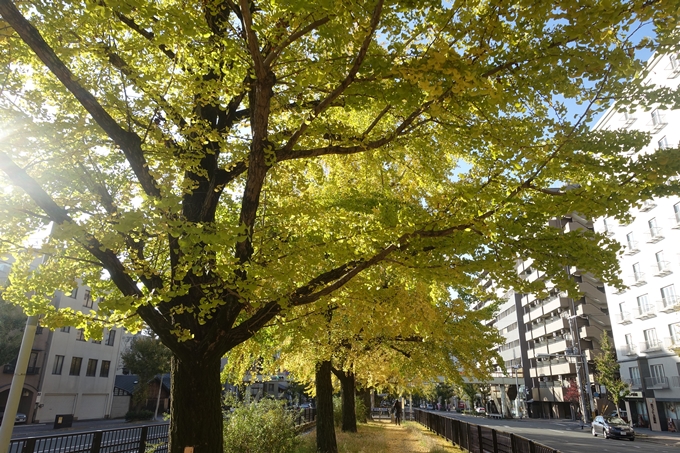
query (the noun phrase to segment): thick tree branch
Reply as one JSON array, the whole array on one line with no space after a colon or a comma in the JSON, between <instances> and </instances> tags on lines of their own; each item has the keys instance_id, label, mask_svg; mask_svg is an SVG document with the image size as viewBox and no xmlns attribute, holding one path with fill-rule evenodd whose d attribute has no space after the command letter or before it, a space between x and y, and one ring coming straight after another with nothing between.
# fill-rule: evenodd
<instances>
[{"instance_id":1,"label":"thick tree branch","mask_svg":"<svg viewBox=\"0 0 680 453\"><path fill-rule=\"evenodd\" d=\"M4 172L12 183L26 192L31 199L58 225L77 225L64 209L57 205L47 192L5 153L0 152L0 170ZM142 299L143 295L135 282L127 273L123 265L114 252L107 248L94 236L86 231L79 235L72 238L83 247L100 262L109 273L113 282L123 295ZM152 307L148 305L141 305L137 308L137 312L164 341L168 346L177 348L178 341L170 332L170 327L162 316Z\"/></svg>"},{"instance_id":2,"label":"thick tree branch","mask_svg":"<svg viewBox=\"0 0 680 453\"><path fill-rule=\"evenodd\" d=\"M382 11L383 0L379 0L374 8L369 27L369 31L364 40L354 61L352 66L344 80L322 101L313 109L307 119L291 137L283 148L284 152L290 152L305 132L310 124L323 112L351 85L363 63L368 51L369 47L379 23Z\"/></svg>"},{"instance_id":3,"label":"thick tree branch","mask_svg":"<svg viewBox=\"0 0 680 453\"><path fill-rule=\"evenodd\" d=\"M260 81L264 81L267 77L269 71L268 70L264 63L260 49L257 35L253 29L252 17L248 0L239 0L241 13L242 13L242 22L246 35L249 51L253 60L256 78Z\"/></svg>"},{"instance_id":4,"label":"thick tree branch","mask_svg":"<svg viewBox=\"0 0 680 453\"><path fill-rule=\"evenodd\" d=\"M37 56L73 95L116 144L121 148L146 194L153 197L160 197L161 192L155 181L149 172L148 166L141 147L141 139L137 135L122 128L117 123L99 103L94 96L80 85L75 76L58 57L53 50L44 40L36 28L29 23L10 0L0 0L0 14L12 27Z\"/></svg>"},{"instance_id":5,"label":"thick tree branch","mask_svg":"<svg viewBox=\"0 0 680 453\"><path fill-rule=\"evenodd\" d=\"M332 145L325 147L315 148L303 150L289 150L285 147L276 151L276 157L277 161L314 157L333 154L340 155L349 155L379 148L389 143L403 134L413 124L415 120L433 104L442 100L451 92L448 90L437 99L425 102L422 106L411 113L392 133L374 141L353 146L346 146ZM367 134L387 112L388 106L377 115L377 116L364 134Z\"/></svg>"},{"instance_id":6,"label":"thick tree branch","mask_svg":"<svg viewBox=\"0 0 680 453\"><path fill-rule=\"evenodd\" d=\"M155 44L155 34L142 28L133 20L125 15L119 12L115 12L116 17L131 29L149 41ZM170 60L175 60L176 56L174 52L168 48L165 44L161 44L157 46ZM104 1L101 3L105 5Z\"/></svg>"},{"instance_id":7,"label":"thick tree branch","mask_svg":"<svg viewBox=\"0 0 680 453\"><path fill-rule=\"evenodd\" d=\"M318 28L329 21L329 16L324 17L315 21L303 28L291 34L281 43L273 48L266 57L263 63L265 67L270 68L284 49L290 45L295 41L310 32Z\"/></svg>"}]
</instances>

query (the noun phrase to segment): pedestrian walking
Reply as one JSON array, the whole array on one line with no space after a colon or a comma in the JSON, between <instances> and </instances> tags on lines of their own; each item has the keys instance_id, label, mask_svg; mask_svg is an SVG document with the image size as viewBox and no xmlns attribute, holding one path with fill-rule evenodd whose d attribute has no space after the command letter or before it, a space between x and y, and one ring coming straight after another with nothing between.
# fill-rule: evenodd
<instances>
[{"instance_id":1,"label":"pedestrian walking","mask_svg":"<svg viewBox=\"0 0 680 453\"><path fill-rule=\"evenodd\" d=\"M393 406L393 410L395 419L395 423L399 426L401 421L402 415L402 407L400 399L397 399L394 404Z\"/></svg>"}]
</instances>

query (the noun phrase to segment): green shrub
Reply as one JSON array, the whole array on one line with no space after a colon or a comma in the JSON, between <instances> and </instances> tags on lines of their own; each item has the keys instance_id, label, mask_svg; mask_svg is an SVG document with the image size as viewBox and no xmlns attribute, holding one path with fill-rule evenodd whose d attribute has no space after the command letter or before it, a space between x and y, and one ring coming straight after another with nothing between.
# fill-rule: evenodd
<instances>
[{"instance_id":1,"label":"green shrub","mask_svg":"<svg viewBox=\"0 0 680 453\"><path fill-rule=\"evenodd\" d=\"M293 453L299 441L296 433L294 421L295 414L286 410L281 401L264 399L259 402L245 405L241 404L235 405L233 411L226 414L224 425L224 453Z\"/></svg>"},{"instance_id":2,"label":"green shrub","mask_svg":"<svg viewBox=\"0 0 680 453\"><path fill-rule=\"evenodd\" d=\"M367 412L368 414L367 408L364 402L361 398L355 398L355 410L356 418L358 423L367 423L368 421Z\"/></svg>"},{"instance_id":3,"label":"green shrub","mask_svg":"<svg viewBox=\"0 0 680 453\"><path fill-rule=\"evenodd\" d=\"M342 424L342 405L341 398L338 396L334 396L333 399L333 415L334 423L335 427L340 427Z\"/></svg>"},{"instance_id":4,"label":"green shrub","mask_svg":"<svg viewBox=\"0 0 680 453\"><path fill-rule=\"evenodd\" d=\"M149 420L154 416L154 412L147 410L141 410L139 411L128 411L125 416L125 421L145 420Z\"/></svg>"},{"instance_id":5,"label":"green shrub","mask_svg":"<svg viewBox=\"0 0 680 453\"><path fill-rule=\"evenodd\" d=\"M355 398L355 414L357 423L368 423L367 412L366 407L364 401L359 398ZM341 397L335 396L333 399L333 409L334 425L339 428L342 424L342 406Z\"/></svg>"}]
</instances>

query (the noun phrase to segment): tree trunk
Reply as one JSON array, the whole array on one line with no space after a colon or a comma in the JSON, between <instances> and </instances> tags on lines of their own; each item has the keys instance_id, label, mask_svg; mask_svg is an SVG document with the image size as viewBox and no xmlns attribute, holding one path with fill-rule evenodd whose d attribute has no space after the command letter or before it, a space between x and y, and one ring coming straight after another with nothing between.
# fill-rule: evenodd
<instances>
[{"instance_id":1,"label":"tree trunk","mask_svg":"<svg viewBox=\"0 0 680 453\"><path fill-rule=\"evenodd\" d=\"M342 393L342 432L357 432L357 424L355 408L355 375L350 371L339 371L336 375L339 379L341 383Z\"/></svg>"},{"instance_id":2,"label":"tree trunk","mask_svg":"<svg viewBox=\"0 0 680 453\"><path fill-rule=\"evenodd\" d=\"M223 433L221 400L220 359L210 360L199 358L188 361L182 361L173 357L172 364L171 405L171 420L169 453L185 453L185 447L193 447L193 453L223 453Z\"/></svg>"},{"instance_id":3,"label":"tree trunk","mask_svg":"<svg viewBox=\"0 0 680 453\"><path fill-rule=\"evenodd\" d=\"M367 420L372 420L371 405L371 389L367 388L363 388L358 390L356 395L363 401L365 410L365 416Z\"/></svg>"},{"instance_id":4,"label":"tree trunk","mask_svg":"<svg viewBox=\"0 0 680 453\"><path fill-rule=\"evenodd\" d=\"M334 426L332 392L333 393L331 378L331 361L323 361L317 366L316 375L317 413L316 433L317 443L317 451L320 453L338 453Z\"/></svg>"}]
</instances>

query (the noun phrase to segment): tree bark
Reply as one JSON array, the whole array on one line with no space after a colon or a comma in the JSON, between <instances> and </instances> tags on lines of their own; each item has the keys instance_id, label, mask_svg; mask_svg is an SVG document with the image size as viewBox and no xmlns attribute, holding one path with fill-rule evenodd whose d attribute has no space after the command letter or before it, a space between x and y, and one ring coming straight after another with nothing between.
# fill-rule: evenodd
<instances>
[{"instance_id":1,"label":"tree bark","mask_svg":"<svg viewBox=\"0 0 680 453\"><path fill-rule=\"evenodd\" d=\"M341 396L342 406L342 432L357 432L357 426L355 400L355 393L356 387L354 374L350 371L334 370L334 374L340 380L342 392Z\"/></svg>"},{"instance_id":2,"label":"tree bark","mask_svg":"<svg viewBox=\"0 0 680 453\"><path fill-rule=\"evenodd\" d=\"M317 423L316 428L317 448L317 452L322 453L338 453L334 424L332 395L333 391L331 379L331 361L324 361L317 365L316 376L317 410Z\"/></svg>"},{"instance_id":3,"label":"tree bark","mask_svg":"<svg viewBox=\"0 0 680 453\"><path fill-rule=\"evenodd\" d=\"M220 359L211 359L199 358L188 360L180 360L175 357L172 361L171 406L171 422L169 453L185 453L185 447L193 447L193 453L223 453L223 432L221 400Z\"/></svg>"}]
</instances>

